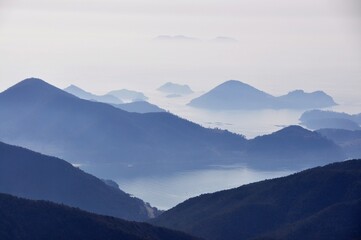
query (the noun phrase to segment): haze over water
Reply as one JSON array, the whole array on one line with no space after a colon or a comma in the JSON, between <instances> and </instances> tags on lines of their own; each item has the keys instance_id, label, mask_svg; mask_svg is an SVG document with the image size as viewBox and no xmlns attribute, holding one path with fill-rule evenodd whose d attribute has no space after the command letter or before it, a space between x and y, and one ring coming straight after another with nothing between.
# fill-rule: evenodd
<instances>
[{"instance_id":1,"label":"haze over water","mask_svg":"<svg viewBox=\"0 0 361 240\"><path fill-rule=\"evenodd\" d=\"M126 88L145 92L151 102L177 115L207 127L216 127L244 135L249 138L273 132L286 125L297 124L302 111L286 110L238 111L213 112L185 106L191 99L229 79L239 80L274 95L281 95L296 89L308 91L323 90L332 96L340 105L332 109L354 113L360 112L361 100L359 92L361 88L361 7L359 0L253 0L201 1L179 0L172 1L156 0L151 2L144 0L107 1L93 0L86 2L79 0L56 0L52 1L34 0L2 0L0 4L0 91L28 77L38 77L61 88L73 84L97 94L103 94L112 90ZM167 177L127 180L117 179L121 188L162 208L168 208L189 197L202 193L238 186L244 183L286 174L283 172L264 173L241 168L229 169L215 169L184 173ZM171 99L164 97L153 90L168 81L183 84L189 84L196 93L187 97ZM194 39L189 41L156 41L158 35L176 36L181 35ZM220 35L236 40L232 42L214 41ZM161 200L160 194L168 196Z\"/></svg>"}]
</instances>

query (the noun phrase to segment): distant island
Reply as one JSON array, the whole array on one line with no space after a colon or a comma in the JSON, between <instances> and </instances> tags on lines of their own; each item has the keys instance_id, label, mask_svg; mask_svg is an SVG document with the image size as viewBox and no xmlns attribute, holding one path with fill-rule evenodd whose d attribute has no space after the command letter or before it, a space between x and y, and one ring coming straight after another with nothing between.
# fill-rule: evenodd
<instances>
[{"instance_id":1,"label":"distant island","mask_svg":"<svg viewBox=\"0 0 361 240\"><path fill-rule=\"evenodd\" d=\"M140 101L144 101L148 100L148 97L146 96L141 92L126 89L122 89L120 90L115 90L111 91L106 95L111 95L116 97L124 102L131 102Z\"/></svg>"},{"instance_id":2,"label":"distant island","mask_svg":"<svg viewBox=\"0 0 361 240\"><path fill-rule=\"evenodd\" d=\"M188 105L194 107L215 110L245 110L268 109L299 109L322 108L328 107L336 105L335 101L328 95L322 91L318 91L307 93L302 90L296 90L282 96L277 97L253 87L245 83L235 80L230 80L223 83L206 93L197 98L193 99Z\"/></svg>"},{"instance_id":3,"label":"distant island","mask_svg":"<svg viewBox=\"0 0 361 240\"><path fill-rule=\"evenodd\" d=\"M356 130L361 130L360 123L361 125L361 113L357 114L350 114L338 112L331 111L315 110L311 110L303 113L300 119L302 125L310 129L316 130L317 129L331 128L333 129Z\"/></svg>"},{"instance_id":4,"label":"distant island","mask_svg":"<svg viewBox=\"0 0 361 240\"><path fill-rule=\"evenodd\" d=\"M187 95L193 93L192 89L187 85L183 85L170 82L168 82L158 88L157 90L161 92L163 92L169 94L168 96L185 95Z\"/></svg>"}]
</instances>

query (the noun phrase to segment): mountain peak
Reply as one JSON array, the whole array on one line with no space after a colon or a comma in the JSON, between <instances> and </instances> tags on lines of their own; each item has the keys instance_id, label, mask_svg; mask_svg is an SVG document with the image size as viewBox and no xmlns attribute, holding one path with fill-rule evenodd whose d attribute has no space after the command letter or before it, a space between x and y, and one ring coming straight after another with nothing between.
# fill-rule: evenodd
<instances>
[{"instance_id":1,"label":"mountain peak","mask_svg":"<svg viewBox=\"0 0 361 240\"><path fill-rule=\"evenodd\" d=\"M32 86L30 87L38 86L36 87L45 86L52 86L43 80L39 78L31 77L32 78L27 78L23 80L11 87L12 88L23 87L27 87Z\"/></svg>"},{"instance_id":2,"label":"mountain peak","mask_svg":"<svg viewBox=\"0 0 361 240\"><path fill-rule=\"evenodd\" d=\"M73 96L52 85L41 79L37 78L27 78L14 85L6 90L0 94L1 97L4 97L14 99L21 101L34 101L47 99L57 97L73 97Z\"/></svg>"},{"instance_id":3,"label":"mountain peak","mask_svg":"<svg viewBox=\"0 0 361 240\"><path fill-rule=\"evenodd\" d=\"M85 91L79 87L75 85L72 84L70 85L63 90L73 89Z\"/></svg>"},{"instance_id":4,"label":"mountain peak","mask_svg":"<svg viewBox=\"0 0 361 240\"><path fill-rule=\"evenodd\" d=\"M238 80L229 80L225 82L219 85L218 87L219 87L223 86L222 87L226 86L233 87L246 87L254 89L256 89L250 85Z\"/></svg>"},{"instance_id":5,"label":"mountain peak","mask_svg":"<svg viewBox=\"0 0 361 240\"><path fill-rule=\"evenodd\" d=\"M223 110L248 109L252 109L265 108L272 105L274 101L274 97L271 95L253 87L252 86L237 80L229 80L217 86L208 92L199 97L192 100L189 104L191 106L203 108Z\"/></svg>"},{"instance_id":6,"label":"mountain peak","mask_svg":"<svg viewBox=\"0 0 361 240\"><path fill-rule=\"evenodd\" d=\"M275 132L272 134L270 135L281 136L303 136L314 135L318 135L318 134L314 132L304 128L298 125L290 125L280 130Z\"/></svg>"}]
</instances>

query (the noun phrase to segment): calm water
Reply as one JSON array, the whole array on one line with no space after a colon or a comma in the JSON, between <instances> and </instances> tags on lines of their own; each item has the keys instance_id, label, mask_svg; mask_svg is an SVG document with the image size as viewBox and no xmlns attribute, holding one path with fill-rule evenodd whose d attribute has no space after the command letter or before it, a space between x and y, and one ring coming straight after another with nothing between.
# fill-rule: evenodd
<instances>
[{"instance_id":1,"label":"calm water","mask_svg":"<svg viewBox=\"0 0 361 240\"><path fill-rule=\"evenodd\" d=\"M232 167L228 168L222 167L212 169L179 173L169 176L155 177L141 178L129 180L130 179L116 179L121 189L152 204L152 205L164 210L172 207L191 197L197 196L204 193L209 193L217 191L237 187L249 183L258 181L287 175L291 173L290 171L276 171L272 172L262 171L257 171L241 167Z\"/></svg>"},{"instance_id":2,"label":"calm water","mask_svg":"<svg viewBox=\"0 0 361 240\"><path fill-rule=\"evenodd\" d=\"M219 167L212 169L179 173L174 175L131 179L117 179L121 189L142 199L161 209L168 209L178 204L191 197L197 196L203 193L209 193L221 190L233 188L245 184L258 181L287 175L291 173L290 171L278 171L272 172L258 171L241 167ZM149 101L181 117L192 121L205 127L226 129L233 132L241 134L249 138L253 138L260 135L269 134L286 126L297 124L304 110L270 110L248 111L208 111L185 106L190 100L202 94L203 93L197 93L187 96L176 98L166 98L164 94L157 92L148 92ZM355 101L345 102L338 101L340 105L334 107L329 110L342 111L350 113L356 113L361 112L361 104Z\"/></svg>"}]
</instances>

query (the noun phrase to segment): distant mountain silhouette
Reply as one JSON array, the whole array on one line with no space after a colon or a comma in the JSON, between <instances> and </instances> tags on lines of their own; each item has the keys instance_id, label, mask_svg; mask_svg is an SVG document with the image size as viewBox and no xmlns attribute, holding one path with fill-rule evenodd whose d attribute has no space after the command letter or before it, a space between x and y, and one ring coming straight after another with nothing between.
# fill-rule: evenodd
<instances>
[{"instance_id":1,"label":"distant mountain silhouette","mask_svg":"<svg viewBox=\"0 0 361 240\"><path fill-rule=\"evenodd\" d=\"M315 129L330 128L336 129L355 130L361 130L361 114L353 114L353 115L345 113L331 111L315 110L311 110L303 113L300 118L301 124L307 127L307 128L317 130Z\"/></svg>"},{"instance_id":2,"label":"distant mountain silhouette","mask_svg":"<svg viewBox=\"0 0 361 240\"><path fill-rule=\"evenodd\" d=\"M290 126L270 134L257 137L248 141L247 146L247 157L251 166L269 169L270 167L274 167L294 169L300 169L317 165L324 164L345 159L346 156L340 147L330 140L318 133L307 130L299 126Z\"/></svg>"},{"instance_id":3,"label":"distant mountain silhouette","mask_svg":"<svg viewBox=\"0 0 361 240\"><path fill-rule=\"evenodd\" d=\"M247 84L234 80L230 80L218 86L210 91L199 97L192 100L189 105L194 107L214 109L221 110L244 109L273 108L271 106L275 105L275 101L274 97Z\"/></svg>"},{"instance_id":4,"label":"distant mountain silhouette","mask_svg":"<svg viewBox=\"0 0 361 240\"><path fill-rule=\"evenodd\" d=\"M302 90L298 90L291 92L284 96L276 97L255 88L242 82L234 80L230 80L223 83L199 97L192 100L188 105L195 107L216 110L235 110L270 109L280 109L284 108L295 109L319 108L332 106L336 104L331 97L321 91L310 93L306 93Z\"/></svg>"},{"instance_id":5,"label":"distant mountain silhouette","mask_svg":"<svg viewBox=\"0 0 361 240\"><path fill-rule=\"evenodd\" d=\"M353 160L310 169L286 177L263 181L242 186L238 188L203 195L190 199L167 211L151 222L157 225L180 230L211 240L217 240L230 239L234 240L259 239L351 239L361 239L361 160Z\"/></svg>"},{"instance_id":6,"label":"distant mountain silhouette","mask_svg":"<svg viewBox=\"0 0 361 240\"><path fill-rule=\"evenodd\" d=\"M130 220L145 220L157 216L160 212L156 209L145 203L141 200L130 196L119 189L119 187L114 183L110 186L112 182L108 180L107 184L93 176L82 171L63 160L57 158L44 155L19 147L12 146L0 142L0 192L6 193L30 199L41 200L47 200L68 205L92 212L100 214L118 217Z\"/></svg>"},{"instance_id":7,"label":"distant mountain silhouette","mask_svg":"<svg viewBox=\"0 0 361 240\"><path fill-rule=\"evenodd\" d=\"M318 133L327 138L333 141L337 144L343 149L346 154L347 158L361 158L361 130L354 131L341 129L321 129L316 131L318 132Z\"/></svg>"},{"instance_id":8,"label":"distant mountain silhouette","mask_svg":"<svg viewBox=\"0 0 361 240\"><path fill-rule=\"evenodd\" d=\"M108 94L100 96L93 94L82 89L74 85L70 85L70 86L64 89L64 91L65 91L82 99L106 103L119 104L123 102L118 98L112 95Z\"/></svg>"},{"instance_id":9,"label":"distant mountain silhouette","mask_svg":"<svg viewBox=\"0 0 361 240\"><path fill-rule=\"evenodd\" d=\"M61 240L65 239L90 240L100 239L113 240L188 240L195 240L199 238L192 237L183 233L153 226L145 223L137 223L109 217L92 214L75 208L71 208L66 206L44 201L35 201L18 198L5 194L0 194L0 239L5 240Z\"/></svg>"},{"instance_id":10,"label":"distant mountain silhouette","mask_svg":"<svg viewBox=\"0 0 361 240\"><path fill-rule=\"evenodd\" d=\"M113 106L121 109L128 112L144 113L161 112L165 112L165 110L161 108L156 105L152 104L148 102L142 101L139 101L135 102L118 104L113 104Z\"/></svg>"},{"instance_id":11,"label":"distant mountain silhouette","mask_svg":"<svg viewBox=\"0 0 361 240\"><path fill-rule=\"evenodd\" d=\"M82 169L99 177L109 179L159 174L206 168L211 165L240 164L270 170L289 168L294 169L304 166L314 166L328 162L343 160L345 158L340 148L330 141L307 130L296 131L296 135L291 131L285 131L247 141L243 136L231 133L225 130L205 128L166 112L140 114L127 112L107 104L80 99L48 84L38 79L28 79L17 84L0 94L0 115L2 119L0 123L0 140L8 143L22 146L42 153L59 157L73 163L79 164ZM308 134L312 137L307 141Z\"/></svg>"},{"instance_id":12,"label":"distant mountain silhouette","mask_svg":"<svg viewBox=\"0 0 361 240\"><path fill-rule=\"evenodd\" d=\"M113 106L114 106L128 112L144 113L161 112L165 112L165 110L161 108L156 105L149 103L145 101L135 101L135 102L119 104L113 104Z\"/></svg>"},{"instance_id":13,"label":"distant mountain silhouette","mask_svg":"<svg viewBox=\"0 0 361 240\"><path fill-rule=\"evenodd\" d=\"M168 82L158 88L157 90L162 92L170 94L185 95L193 93L193 92L189 86L187 85L182 85L174 83Z\"/></svg>"},{"instance_id":14,"label":"distant mountain silhouette","mask_svg":"<svg viewBox=\"0 0 361 240\"><path fill-rule=\"evenodd\" d=\"M175 42L195 42L199 41L199 39L192 37L181 35L173 35L175 36L169 35L159 35L152 40L156 41L160 41Z\"/></svg>"},{"instance_id":15,"label":"distant mountain silhouette","mask_svg":"<svg viewBox=\"0 0 361 240\"><path fill-rule=\"evenodd\" d=\"M112 95L116 97L124 102L131 102L140 101L144 101L148 100L148 96L147 98L142 92L140 92L124 89L120 89L122 90L117 90L111 91L106 95Z\"/></svg>"},{"instance_id":16,"label":"distant mountain silhouette","mask_svg":"<svg viewBox=\"0 0 361 240\"><path fill-rule=\"evenodd\" d=\"M144 114L130 113L116 108L107 104L80 99L38 79L27 79L0 93L0 140L12 144L23 146L39 152L63 158L72 163L82 163L81 168L101 178L112 178L122 176L135 176L160 173L165 173L208 166L209 164L233 162L239 159L239 153L246 142L243 136L216 129L208 129L168 113L150 113Z\"/></svg>"},{"instance_id":17,"label":"distant mountain silhouette","mask_svg":"<svg viewBox=\"0 0 361 240\"><path fill-rule=\"evenodd\" d=\"M288 94L278 97L277 98L278 103L279 101L280 108L296 108L300 109L319 108L323 108L332 106L336 105L332 97L328 95L322 91L317 91L309 93L307 93L302 90L295 90L293 91L288 93Z\"/></svg>"}]
</instances>

